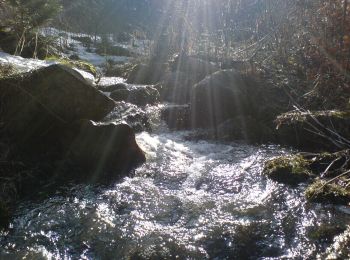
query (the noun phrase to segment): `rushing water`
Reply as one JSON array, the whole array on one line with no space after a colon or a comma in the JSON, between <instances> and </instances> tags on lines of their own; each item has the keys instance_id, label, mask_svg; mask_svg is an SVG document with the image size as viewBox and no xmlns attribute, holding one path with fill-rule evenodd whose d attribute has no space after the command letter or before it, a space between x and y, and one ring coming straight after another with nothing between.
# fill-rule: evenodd
<instances>
[{"instance_id":1,"label":"rushing water","mask_svg":"<svg viewBox=\"0 0 350 260\"><path fill-rule=\"evenodd\" d=\"M163 129L153 133L144 132L137 135L138 144L147 152L148 161L130 176L109 187L76 185L60 189L55 195L43 201L23 201L17 211L15 219L10 230L0 236L1 259L21 258L25 256L30 259L202 259L312 259L324 252L330 241L319 240L310 235L314 230L323 225L339 226L343 227L350 222L349 217L337 207L306 203L303 196L304 186L293 188L271 181L261 174L264 161L274 156L291 152L276 146L255 146L242 143L224 143L191 139L192 132L170 132Z\"/></svg>"}]
</instances>

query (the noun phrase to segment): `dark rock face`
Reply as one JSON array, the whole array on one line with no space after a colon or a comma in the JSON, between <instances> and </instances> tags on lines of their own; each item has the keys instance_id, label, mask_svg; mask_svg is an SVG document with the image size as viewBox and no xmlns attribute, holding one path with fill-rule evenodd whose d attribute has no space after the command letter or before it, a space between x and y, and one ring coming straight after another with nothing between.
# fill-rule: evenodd
<instances>
[{"instance_id":1,"label":"dark rock face","mask_svg":"<svg viewBox=\"0 0 350 260\"><path fill-rule=\"evenodd\" d=\"M216 66L213 65L209 62L196 58L184 55L177 55L170 63L170 67L171 71L165 74L162 79L163 91L160 93L162 100L178 104L187 104L190 102L192 91L192 86L202 80L207 76L219 70Z\"/></svg>"},{"instance_id":2,"label":"dark rock face","mask_svg":"<svg viewBox=\"0 0 350 260\"><path fill-rule=\"evenodd\" d=\"M169 129L176 130L180 130L189 129L191 126L190 110L190 106L186 105L181 105L183 106L178 105L180 106L169 106L165 108L161 111L161 117L167 124L169 128Z\"/></svg>"},{"instance_id":3,"label":"dark rock face","mask_svg":"<svg viewBox=\"0 0 350 260\"><path fill-rule=\"evenodd\" d=\"M156 84L160 81L162 77L166 72L168 67L167 64L161 63L151 62L153 63L145 64L139 64L133 67L129 74L127 81L127 83L136 84L143 84L147 85L151 84Z\"/></svg>"},{"instance_id":4,"label":"dark rock face","mask_svg":"<svg viewBox=\"0 0 350 260\"><path fill-rule=\"evenodd\" d=\"M139 64L134 67L129 74L127 82L134 84L155 84L160 83L163 87L160 92L161 98L162 100L174 103L181 104L189 103L193 85L219 69L219 68L206 61L196 58L184 55L179 55L169 62L171 64L152 61L148 64Z\"/></svg>"},{"instance_id":5,"label":"dark rock face","mask_svg":"<svg viewBox=\"0 0 350 260\"><path fill-rule=\"evenodd\" d=\"M96 89L85 81L79 73L67 67L60 65L52 65L52 66L40 69L33 72L2 80L0 83L1 109L2 111L1 118L4 123L4 127L5 131L18 146L18 150L29 155L33 154L40 155L61 153L58 138L57 138L65 124L81 119L101 120L114 108L115 102L101 93ZM36 153L32 152L36 149Z\"/></svg>"},{"instance_id":6,"label":"dark rock face","mask_svg":"<svg viewBox=\"0 0 350 260\"><path fill-rule=\"evenodd\" d=\"M210 75L200 82L193 86L191 100L191 119L192 127L197 128L208 128L212 130L217 139L239 139L251 142L259 142L276 141L275 125L273 123L277 115L288 110L288 106L289 96L281 89L270 85L261 78L254 74L246 74L233 70L221 70Z\"/></svg>"},{"instance_id":7,"label":"dark rock face","mask_svg":"<svg viewBox=\"0 0 350 260\"><path fill-rule=\"evenodd\" d=\"M144 106L148 104L154 104L158 102L159 100L159 95L160 97L158 90L153 86L143 86L139 85L141 86L133 86L127 89L122 89L113 91L110 96L110 97L116 101L123 101L131 103L137 105Z\"/></svg>"},{"instance_id":8,"label":"dark rock face","mask_svg":"<svg viewBox=\"0 0 350 260\"><path fill-rule=\"evenodd\" d=\"M55 65L24 75L19 78L5 80L0 83L0 94L2 98L1 108L4 112L1 116L7 134L15 146L14 151L26 161L34 162L39 161L45 161L52 162L68 160L79 167L85 169L90 168L97 172L97 164L101 165L101 171L114 169L116 174L125 173L132 165L140 160L141 151L137 146L133 131L129 126L112 124L106 125L95 124L87 120L102 120L115 106L115 102L84 81L75 71L60 65ZM103 158L98 156L103 154Z\"/></svg>"},{"instance_id":9,"label":"dark rock face","mask_svg":"<svg viewBox=\"0 0 350 260\"><path fill-rule=\"evenodd\" d=\"M172 103L181 104L186 104L190 102L191 93L192 89L192 86L198 82L192 76L185 73L177 71L178 72L170 72L164 75L162 82L163 89L160 91L161 99Z\"/></svg>"},{"instance_id":10,"label":"dark rock face","mask_svg":"<svg viewBox=\"0 0 350 260\"><path fill-rule=\"evenodd\" d=\"M290 145L309 150L317 150L321 149L336 150L348 147L350 136L350 112L344 111L320 111L306 112L294 111L279 115L276 120L277 128L277 135L279 143Z\"/></svg>"},{"instance_id":11,"label":"dark rock face","mask_svg":"<svg viewBox=\"0 0 350 260\"><path fill-rule=\"evenodd\" d=\"M70 160L79 165L90 174L83 176L79 176L80 179L88 178L89 181L96 181L108 179L114 179L117 177L125 176L131 169L145 162L146 158L144 153L139 147L136 142L134 133L131 127L125 124L117 124L113 123L105 124L98 124L92 121L87 120L83 120L67 126L65 135L64 146L68 151L67 156Z\"/></svg>"},{"instance_id":12,"label":"dark rock face","mask_svg":"<svg viewBox=\"0 0 350 260\"><path fill-rule=\"evenodd\" d=\"M253 117L248 115L246 116L240 115L242 116L237 116L232 119L227 120L217 126L216 131L216 138L226 140L243 140L247 142L254 143L260 143L270 141L274 139L274 136L271 129L266 125L262 122Z\"/></svg>"},{"instance_id":13,"label":"dark rock face","mask_svg":"<svg viewBox=\"0 0 350 260\"><path fill-rule=\"evenodd\" d=\"M59 65L52 65L18 77L2 80L0 86L0 94L6 96L7 105L6 107L8 116L12 118L16 118L16 112L23 117L27 116L28 122L32 121L29 114L33 106L42 106L54 114L63 121L68 122L74 121L78 118L86 118L94 120L100 120L113 109L114 105L113 101L96 90L92 85L88 84L78 72L65 66ZM18 104L21 104L21 108L18 108ZM13 102L11 106L10 102Z\"/></svg>"},{"instance_id":14,"label":"dark rock face","mask_svg":"<svg viewBox=\"0 0 350 260\"><path fill-rule=\"evenodd\" d=\"M176 72L181 72L185 73L193 79L193 81L198 82L203 79L207 76L221 69L207 61L197 58L189 56L182 54L178 54L180 55L175 56L173 60L170 63L170 67L171 71Z\"/></svg>"},{"instance_id":15,"label":"dark rock face","mask_svg":"<svg viewBox=\"0 0 350 260\"><path fill-rule=\"evenodd\" d=\"M255 105L257 102L252 95L251 90L255 83L249 79L244 77L234 70L224 70L215 73L207 77L193 87L193 93L191 101L193 124L194 122L194 127L215 127L227 120L242 115L251 115L256 113L257 109Z\"/></svg>"}]
</instances>

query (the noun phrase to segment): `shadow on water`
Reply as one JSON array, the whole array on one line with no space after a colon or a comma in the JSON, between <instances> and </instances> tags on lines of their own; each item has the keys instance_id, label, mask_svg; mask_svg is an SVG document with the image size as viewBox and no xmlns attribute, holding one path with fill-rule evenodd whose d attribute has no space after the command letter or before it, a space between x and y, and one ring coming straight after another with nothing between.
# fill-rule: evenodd
<instances>
[{"instance_id":1,"label":"shadow on water","mask_svg":"<svg viewBox=\"0 0 350 260\"><path fill-rule=\"evenodd\" d=\"M19 258L26 256L30 258L95 259L239 259L301 259L314 258L324 251L331 241L314 235L318 228L327 225L332 226L349 224L349 217L335 207L306 203L303 196L304 186L293 188L270 181L260 174L265 160L274 156L291 152L276 146L254 146L241 143L221 143L197 140L188 141L187 137L191 132L162 132L152 134L144 132L137 135L138 144L147 152L148 162L136 171L132 177L128 177L110 187L104 187L79 185L63 188L52 197L41 202L23 201L17 211L16 217L8 234L1 234L0 243L4 257Z\"/></svg>"}]
</instances>

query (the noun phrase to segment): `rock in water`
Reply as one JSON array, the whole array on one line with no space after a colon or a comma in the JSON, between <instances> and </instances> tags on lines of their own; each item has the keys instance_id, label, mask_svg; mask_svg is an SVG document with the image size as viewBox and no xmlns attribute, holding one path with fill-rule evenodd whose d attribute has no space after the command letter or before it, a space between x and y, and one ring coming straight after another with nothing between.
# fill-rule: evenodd
<instances>
[{"instance_id":1,"label":"rock in water","mask_svg":"<svg viewBox=\"0 0 350 260\"><path fill-rule=\"evenodd\" d=\"M188 104L190 101L192 86L202 80L207 76L219 70L220 69L213 65L211 63L197 58L184 55L176 55L174 59L169 62L171 71L165 74L162 78L162 84L164 87L160 94L162 99L173 103L182 104Z\"/></svg>"},{"instance_id":2,"label":"rock in water","mask_svg":"<svg viewBox=\"0 0 350 260\"><path fill-rule=\"evenodd\" d=\"M171 71L176 72L182 72L184 73L194 81L197 82L204 79L207 76L219 70L220 69L216 66L207 61L194 57L189 56L182 54L178 54L180 55L176 55L172 61L170 61L170 67Z\"/></svg>"},{"instance_id":3,"label":"rock in water","mask_svg":"<svg viewBox=\"0 0 350 260\"><path fill-rule=\"evenodd\" d=\"M79 73L74 70L62 65L53 65L41 69L12 78L7 79L0 81L0 94L5 102L1 102L2 110L6 112L4 116L11 121L20 121L23 127L36 122L32 121L39 116L40 110L44 110L53 117L60 121L67 122L71 122L80 119L89 119L97 121L103 119L114 107L114 102L110 99L101 93L86 81L83 78Z\"/></svg>"},{"instance_id":4,"label":"rock in water","mask_svg":"<svg viewBox=\"0 0 350 260\"><path fill-rule=\"evenodd\" d=\"M61 141L63 133L71 123L84 119L97 121L102 119L115 107L115 102L104 95L92 86L87 83L75 71L60 65L54 65L14 78L6 79L0 82L1 109L2 113L1 118L7 133L11 140L16 146L16 151L26 158L32 161L44 160L53 161L62 158L62 154L66 153L66 147L62 146ZM91 135L92 140L85 137L88 143L94 143L98 139ZM100 152L104 144L108 148L109 143L100 141ZM120 149L115 144L116 149ZM90 149L85 152L91 152ZM113 157L107 157L108 160ZM72 134L76 133L72 130Z\"/></svg>"},{"instance_id":5,"label":"rock in water","mask_svg":"<svg viewBox=\"0 0 350 260\"><path fill-rule=\"evenodd\" d=\"M64 146L68 149L67 158L80 166L86 172L78 179L83 179L88 178L89 181L93 181L108 180L125 175L133 168L145 162L146 158L144 153L136 143L134 132L129 125L112 123L106 124L100 124L87 120L82 120L66 127Z\"/></svg>"},{"instance_id":6,"label":"rock in water","mask_svg":"<svg viewBox=\"0 0 350 260\"><path fill-rule=\"evenodd\" d=\"M160 98L160 95L158 91L154 86L150 85L151 86L137 85L139 86L134 86L127 89L122 89L113 91L110 95L111 98L118 102L120 101L124 101L130 103L141 106L145 106L148 104L154 104L158 102Z\"/></svg>"},{"instance_id":7,"label":"rock in water","mask_svg":"<svg viewBox=\"0 0 350 260\"><path fill-rule=\"evenodd\" d=\"M163 63L160 63L152 62L148 64L139 64L133 67L127 79L127 83L136 84L154 84L158 83L164 74L167 70L167 65Z\"/></svg>"},{"instance_id":8,"label":"rock in water","mask_svg":"<svg viewBox=\"0 0 350 260\"><path fill-rule=\"evenodd\" d=\"M243 76L234 70L221 70L207 77L194 86L191 101L191 114L192 122L194 127L216 127L221 123L236 116L249 115L255 115L257 110L255 104L259 101L254 99L251 89L253 88L254 82L248 78Z\"/></svg>"},{"instance_id":9,"label":"rock in water","mask_svg":"<svg viewBox=\"0 0 350 260\"><path fill-rule=\"evenodd\" d=\"M163 77L162 81L163 89L159 92L162 100L178 104L187 104L190 102L190 98L193 84L194 86L198 81L192 77L193 76L183 72L178 71L176 72L172 72L166 73Z\"/></svg>"}]
</instances>

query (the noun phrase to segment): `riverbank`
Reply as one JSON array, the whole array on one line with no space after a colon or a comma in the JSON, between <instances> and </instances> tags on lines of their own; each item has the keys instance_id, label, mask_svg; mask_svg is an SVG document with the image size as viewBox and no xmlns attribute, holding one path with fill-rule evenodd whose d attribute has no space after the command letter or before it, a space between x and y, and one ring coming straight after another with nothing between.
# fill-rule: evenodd
<instances>
[{"instance_id":1,"label":"riverbank","mask_svg":"<svg viewBox=\"0 0 350 260\"><path fill-rule=\"evenodd\" d=\"M346 148L348 116L347 111L290 112L289 96L282 89L267 83L260 74L233 69L222 70L219 65L190 56L179 56L164 63L153 61L129 68L127 79L103 78L99 81L75 68L59 62L30 60L3 54L10 65L12 60L37 64L36 70L20 76L11 74L1 81L2 93L20 100L6 103L5 123L17 122L9 132L10 136L19 131L18 136L27 138L32 144L26 146L26 155L34 156L33 151L39 149L38 154L49 157L35 157L30 165L18 160L5 165L13 180L7 187L15 187L15 193L5 192L12 201L0 204L0 218L4 225L11 224L0 240L5 249L3 253L18 256L30 255L34 257L49 254L55 257L84 255L88 258L111 257L117 252L122 257L165 258L173 256L200 258L229 257L255 258L260 257L324 257L333 250L333 237L345 235L349 211L348 157L314 152L329 151ZM290 145L309 151L308 155L294 155L294 149L274 145L278 143ZM330 135L308 130L313 123L322 123L321 130L338 135ZM27 126L41 121L39 128L30 135ZM317 175L322 178L307 189L305 183ZM47 196L39 196L29 189L34 185ZM27 188L29 192L18 197L19 207L13 199ZM9 220L8 204L15 217ZM69 164L62 164L62 159L68 155ZM30 93L30 97L20 91L13 93L16 88ZM305 191L309 198L318 198L308 202L304 196ZM58 190L57 195L50 193L47 189ZM269 170L270 181L263 173ZM147 162L135 170L131 169L144 163L146 156ZM310 146L306 141L311 141L315 146ZM168 102L178 103L169 107ZM69 183L69 189L61 188ZM275 180L290 184L279 184ZM342 206L335 206L339 201Z\"/></svg>"}]
</instances>

